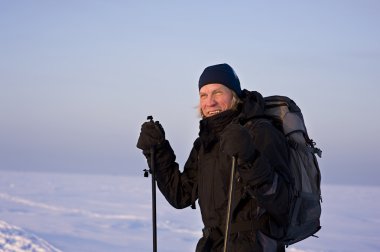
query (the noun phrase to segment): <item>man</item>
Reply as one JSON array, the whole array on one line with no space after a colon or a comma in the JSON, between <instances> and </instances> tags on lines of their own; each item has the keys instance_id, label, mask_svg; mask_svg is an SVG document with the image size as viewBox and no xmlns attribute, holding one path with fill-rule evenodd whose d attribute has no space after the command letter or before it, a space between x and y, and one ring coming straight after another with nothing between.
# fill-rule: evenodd
<instances>
[{"instance_id":1,"label":"man","mask_svg":"<svg viewBox=\"0 0 380 252\"><path fill-rule=\"evenodd\" d=\"M143 152L150 164L150 149L153 145L156 149L155 159L157 183L160 190L171 205L176 208L184 208L194 204L197 199L199 204L204 225L203 236L198 242L196 251L222 251L226 221L229 183L231 174L232 155L237 157L237 170L233 196L231 234L229 239L230 251L256 252L265 251L285 251L284 247L276 242L275 238L283 235L281 227L285 224L289 210L288 178L288 155L285 138L278 129L274 128L274 123L265 118L263 97L257 92L253 92L241 89L239 80L233 69L227 64L218 64L206 68L201 75L199 81L199 108L202 118L200 125L199 137L195 141L182 173L175 161L175 155L169 143L165 138L164 130L158 122L147 122L143 124L137 145Z\"/></svg>"}]
</instances>

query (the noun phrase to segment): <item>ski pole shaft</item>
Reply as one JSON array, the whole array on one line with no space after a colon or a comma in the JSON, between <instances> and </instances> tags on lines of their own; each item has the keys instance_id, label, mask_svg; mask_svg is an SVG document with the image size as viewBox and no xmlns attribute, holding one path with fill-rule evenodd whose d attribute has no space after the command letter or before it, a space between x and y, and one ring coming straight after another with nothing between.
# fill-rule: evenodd
<instances>
[{"instance_id":1,"label":"ski pole shaft","mask_svg":"<svg viewBox=\"0 0 380 252\"><path fill-rule=\"evenodd\" d=\"M236 157L234 155L232 158L232 164L230 180L228 196L228 203L227 210L226 223L224 237L224 247L223 252L225 252L229 251L229 247L228 249L229 243L230 230L231 222L231 215L232 215L231 211L233 199L234 184L235 176Z\"/></svg>"},{"instance_id":2,"label":"ski pole shaft","mask_svg":"<svg viewBox=\"0 0 380 252\"><path fill-rule=\"evenodd\" d=\"M153 146L151 149L151 170L152 176L151 174L152 180L152 217L153 237L153 251L156 252L157 252L157 228L156 209L156 185L155 166L155 149Z\"/></svg>"},{"instance_id":3,"label":"ski pole shaft","mask_svg":"<svg viewBox=\"0 0 380 252\"><path fill-rule=\"evenodd\" d=\"M153 241L153 252L157 252L157 232L156 203L156 186L155 157L155 145L150 148L151 159L150 168L149 172L151 173L152 181L152 221ZM153 118L152 116L148 116L147 119L154 123ZM146 170L144 176L148 176L148 172Z\"/></svg>"}]
</instances>

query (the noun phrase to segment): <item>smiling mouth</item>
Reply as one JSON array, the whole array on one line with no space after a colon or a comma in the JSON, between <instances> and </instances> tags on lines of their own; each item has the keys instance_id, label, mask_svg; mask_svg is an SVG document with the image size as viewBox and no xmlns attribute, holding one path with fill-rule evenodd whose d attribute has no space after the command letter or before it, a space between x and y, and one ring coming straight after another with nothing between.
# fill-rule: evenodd
<instances>
[{"instance_id":1,"label":"smiling mouth","mask_svg":"<svg viewBox=\"0 0 380 252\"><path fill-rule=\"evenodd\" d=\"M208 112L208 115L211 116L215 115L221 112L221 110L214 110L216 111L212 111Z\"/></svg>"}]
</instances>

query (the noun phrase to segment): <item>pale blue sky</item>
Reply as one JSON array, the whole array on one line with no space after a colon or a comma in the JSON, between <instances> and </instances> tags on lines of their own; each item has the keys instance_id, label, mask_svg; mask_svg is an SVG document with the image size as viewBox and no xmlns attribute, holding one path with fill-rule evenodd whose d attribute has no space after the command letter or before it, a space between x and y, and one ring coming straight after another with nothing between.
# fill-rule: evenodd
<instances>
[{"instance_id":1,"label":"pale blue sky","mask_svg":"<svg viewBox=\"0 0 380 252\"><path fill-rule=\"evenodd\" d=\"M380 107L379 95L380 63L380 2L375 0L351 1L234 1L123 1L112 0L102 1L0 1L0 169L58 171L140 175L146 163L140 151L135 148L141 123L145 121L147 115L152 115L163 124L167 136L176 152L179 163L183 166L198 131L198 119L196 114L198 77L207 65L226 62L234 67L244 88L261 92L265 96L277 94L291 96L302 108L310 135L324 152L320 162L324 183L339 183L378 184L379 170L378 145L380 141L378 111Z\"/></svg>"}]
</instances>

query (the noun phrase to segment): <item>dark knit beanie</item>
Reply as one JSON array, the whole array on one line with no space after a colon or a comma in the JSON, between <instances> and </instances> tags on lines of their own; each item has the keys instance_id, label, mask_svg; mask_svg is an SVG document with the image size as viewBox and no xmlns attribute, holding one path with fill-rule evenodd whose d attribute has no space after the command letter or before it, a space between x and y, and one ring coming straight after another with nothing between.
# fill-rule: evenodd
<instances>
[{"instance_id":1,"label":"dark knit beanie","mask_svg":"<svg viewBox=\"0 0 380 252\"><path fill-rule=\"evenodd\" d=\"M227 64L222 64L214 65L206 67L200 77L199 82L199 90L204 86L208 84L217 83L222 84L232 90L239 96L241 95L242 91L240 86L240 82L235 72L232 67Z\"/></svg>"}]
</instances>

